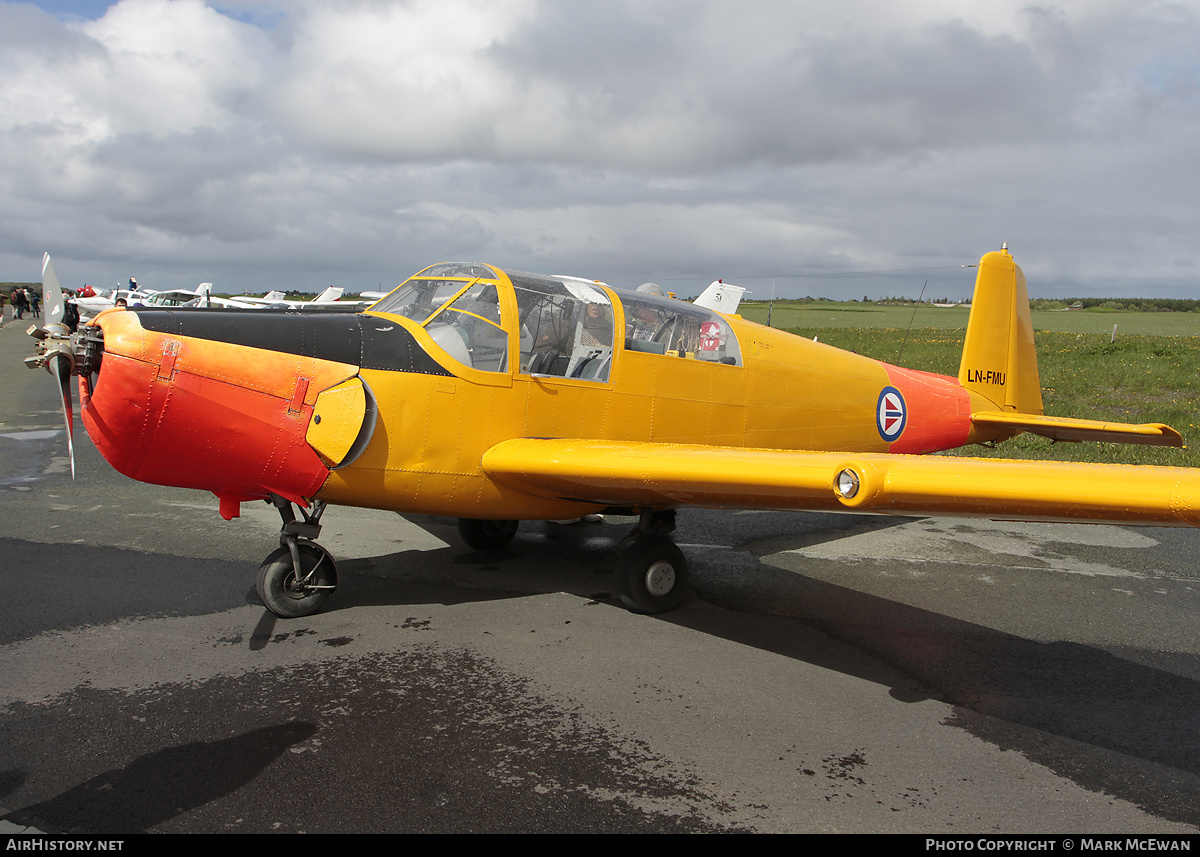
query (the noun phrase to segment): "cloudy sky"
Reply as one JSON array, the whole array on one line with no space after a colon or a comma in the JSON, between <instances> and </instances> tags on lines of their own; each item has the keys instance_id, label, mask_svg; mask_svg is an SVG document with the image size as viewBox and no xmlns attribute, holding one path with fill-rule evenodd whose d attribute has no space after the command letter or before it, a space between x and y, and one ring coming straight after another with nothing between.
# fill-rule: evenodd
<instances>
[{"instance_id":1,"label":"cloudy sky","mask_svg":"<svg viewBox=\"0 0 1200 857\"><path fill-rule=\"evenodd\" d=\"M622 285L654 280L687 295L717 276L747 285L757 297L777 294L851 297L910 294L966 296L974 273L961 267L1007 241L1036 295L1200 296L1200 2L917 0L876 1L530 0L122 0L118 3L46 1L0 4L0 280L37 280L42 252L50 250L64 285L112 285L131 276L161 289L212 280L220 291L389 287L433 261L467 259L547 273L571 273Z\"/></svg>"}]
</instances>

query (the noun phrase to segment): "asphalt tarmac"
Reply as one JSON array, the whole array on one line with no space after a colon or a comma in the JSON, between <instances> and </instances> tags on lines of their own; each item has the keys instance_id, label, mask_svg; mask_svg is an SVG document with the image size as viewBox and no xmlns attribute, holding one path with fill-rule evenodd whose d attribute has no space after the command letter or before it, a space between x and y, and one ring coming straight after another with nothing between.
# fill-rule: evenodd
<instances>
[{"instance_id":1,"label":"asphalt tarmac","mask_svg":"<svg viewBox=\"0 0 1200 857\"><path fill-rule=\"evenodd\" d=\"M683 832L1194 833L1200 825L1200 592L1196 531L699 510L680 513L677 538L693 567L693 593L680 609L658 618L629 614L615 598L613 547L633 525L630 518L591 524L525 523L510 548L475 553L460 542L453 521L339 507L326 512L322 540L338 560L342 587L316 616L281 621L264 610L253 591L256 566L277 545L278 517L266 504L247 504L235 522L222 521L212 495L133 483L106 465L76 422L76 479L71 480L54 381L19 364L33 343L9 320L0 333L0 548L4 556L0 644L0 832L27 826L53 832Z\"/></svg>"}]
</instances>

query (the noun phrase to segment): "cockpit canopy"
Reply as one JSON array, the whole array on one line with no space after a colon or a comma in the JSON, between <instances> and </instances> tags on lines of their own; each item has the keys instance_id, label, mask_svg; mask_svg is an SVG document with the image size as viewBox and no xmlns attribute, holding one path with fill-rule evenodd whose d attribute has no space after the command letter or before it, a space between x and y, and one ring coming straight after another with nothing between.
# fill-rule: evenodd
<instances>
[{"instance_id":1,"label":"cockpit canopy","mask_svg":"<svg viewBox=\"0 0 1200 857\"><path fill-rule=\"evenodd\" d=\"M603 382L609 379L615 345L621 344L624 350L738 366L742 361L737 339L724 316L674 298L614 290L596 281L502 270L478 263L444 263L422 270L373 306L371 312L401 315L424 327L437 344L459 363L482 371L510 372L509 350L517 355L518 372L534 376L553 376Z\"/></svg>"}]
</instances>

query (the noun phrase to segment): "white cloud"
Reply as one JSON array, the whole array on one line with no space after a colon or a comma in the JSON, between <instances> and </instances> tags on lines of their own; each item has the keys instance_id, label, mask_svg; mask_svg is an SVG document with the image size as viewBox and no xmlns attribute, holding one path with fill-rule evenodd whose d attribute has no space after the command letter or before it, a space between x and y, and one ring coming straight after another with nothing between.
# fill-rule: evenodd
<instances>
[{"instance_id":1,"label":"white cloud","mask_svg":"<svg viewBox=\"0 0 1200 857\"><path fill-rule=\"evenodd\" d=\"M77 71L74 85L85 84L84 95L110 124L109 136L148 134L159 138L203 128L224 132L234 130L245 99L262 85L264 64L270 60L270 43L256 28L230 20L198 0L138 0L116 4L103 19L82 25L82 31L103 47L105 63Z\"/></svg>"},{"instance_id":2,"label":"white cloud","mask_svg":"<svg viewBox=\"0 0 1200 857\"><path fill-rule=\"evenodd\" d=\"M0 280L31 277L45 248L59 255L67 278L108 282L138 266L139 280L189 284L208 278L227 288L378 286L446 256L474 257L518 267L630 279L937 267L970 284L954 267L1008 240L1033 287L1196 294L1194 252L1200 172L1192 167L1200 125L1199 14L1192 6L1130 2L981 3L611 2L299 2L122 0L95 21L60 21L29 6L0 3L0 261Z\"/></svg>"}]
</instances>

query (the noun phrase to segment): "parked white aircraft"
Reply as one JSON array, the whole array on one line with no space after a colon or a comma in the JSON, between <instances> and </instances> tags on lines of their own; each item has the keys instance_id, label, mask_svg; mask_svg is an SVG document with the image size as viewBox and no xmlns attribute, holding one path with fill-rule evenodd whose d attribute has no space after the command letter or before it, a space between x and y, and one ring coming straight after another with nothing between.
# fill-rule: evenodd
<instances>
[{"instance_id":1,"label":"parked white aircraft","mask_svg":"<svg viewBox=\"0 0 1200 857\"><path fill-rule=\"evenodd\" d=\"M167 307L195 307L258 308L262 306L239 299L230 299L211 296L212 283L202 283L194 290L179 289L157 292L146 297L135 303L131 301L130 305L162 308Z\"/></svg>"},{"instance_id":2,"label":"parked white aircraft","mask_svg":"<svg viewBox=\"0 0 1200 857\"><path fill-rule=\"evenodd\" d=\"M93 294L86 297L75 297L70 299L77 307L82 321L86 321L103 311L113 307L117 300L124 300L127 305L141 305L154 292L150 290L113 289L93 288Z\"/></svg>"},{"instance_id":3,"label":"parked white aircraft","mask_svg":"<svg viewBox=\"0 0 1200 857\"><path fill-rule=\"evenodd\" d=\"M329 304L337 303L342 304L339 300L344 292L344 288L336 287L331 285L311 301L288 300L284 292L276 290L270 291L264 297L239 296L234 300L256 306L261 307L299 309L315 309L328 308ZM351 306L357 306L360 302L350 301L343 304L347 309Z\"/></svg>"}]
</instances>

